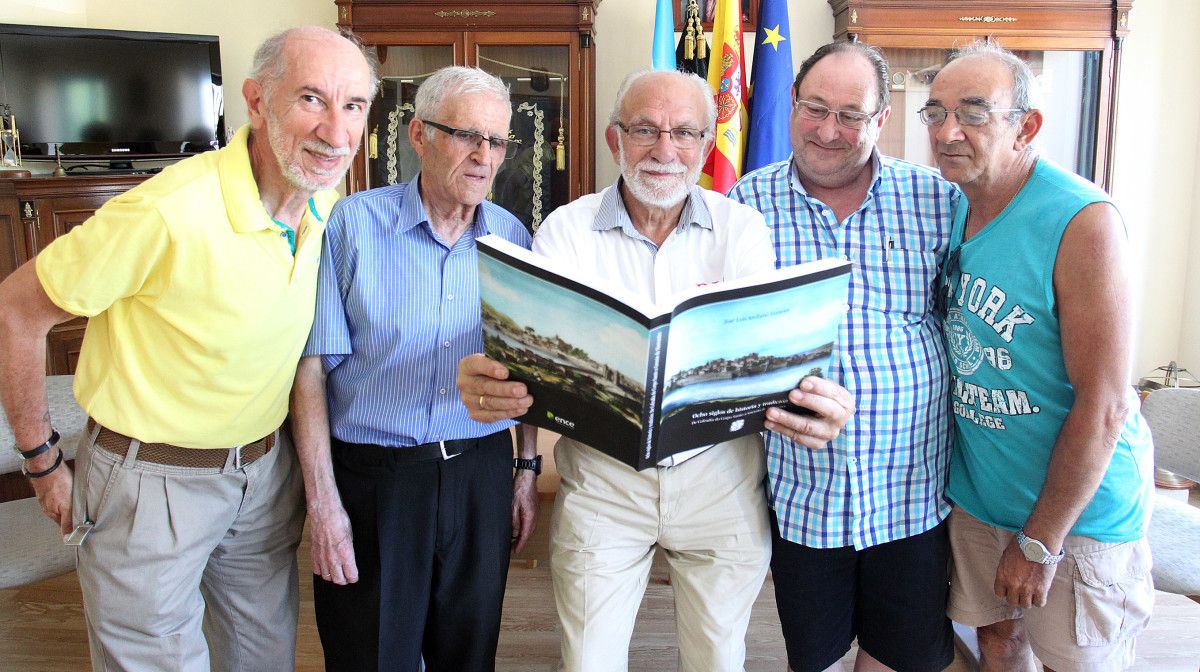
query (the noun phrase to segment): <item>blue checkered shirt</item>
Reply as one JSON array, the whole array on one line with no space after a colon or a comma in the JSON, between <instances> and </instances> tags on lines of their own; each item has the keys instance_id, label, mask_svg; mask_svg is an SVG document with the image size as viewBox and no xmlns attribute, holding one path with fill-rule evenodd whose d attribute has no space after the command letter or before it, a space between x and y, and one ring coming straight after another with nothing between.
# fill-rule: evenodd
<instances>
[{"instance_id":1,"label":"blue checkered shirt","mask_svg":"<svg viewBox=\"0 0 1200 672\"><path fill-rule=\"evenodd\" d=\"M476 207L474 223L450 246L433 231L416 185L419 175L411 182L357 193L340 200L333 209L325 232L318 282L315 317L304 356L320 355L327 375L326 390L331 434L342 441L400 448L444 440L477 438L514 425L511 420L487 425L470 419L455 386L459 359L483 350L477 259L475 239L492 232L528 249L532 239L518 219L502 208L486 201Z\"/></svg>"},{"instance_id":2,"label":"blue checkered shirt","mask_svg":"<svg viewBox=\"0 0 1200 672\"><path fill-rule=\"evenodd\" d=\"M931 169L877 154L873 157L874 177L864 204L839 224L832 209L807 193L793 171L791 158L746 175L728 195L763 212L773 237L778 266L783 267L823 258L845 258L854 262L846 314L828 375L855 395L857 412L840 435L827 449L811 450L777 434L768 432L766 444L771 497L782 537L792 542L819 548L854 546L859 549L919 534L937 525L950 512L944 491L950 451L946 358L939 319L933 315L933 284L943 260L959 191Z\"/></svg>"}]
</instances>

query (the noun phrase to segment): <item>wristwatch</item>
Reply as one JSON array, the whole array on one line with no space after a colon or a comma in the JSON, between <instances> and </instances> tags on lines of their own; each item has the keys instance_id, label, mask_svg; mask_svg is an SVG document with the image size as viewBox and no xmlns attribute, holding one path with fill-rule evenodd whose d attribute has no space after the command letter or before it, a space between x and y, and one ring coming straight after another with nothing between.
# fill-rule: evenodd
<instances>
[{"instance_id":1,"label":"wristwatch","mask_svg":"<svg viewBox=\"0 0 1200 672\"><path fill-rule=\"evenodd\" d=\"M1032 562L1047 565L1054 565L1060 562L1065 556L1065 549L1061 550L1058 554L1052 554L1042 542L1031 538L1025 535L1023 528L1017 532L1016 540L1026 559Z\"/></svg>"},{"instance_id":2,"label":"wristwatch","mask_svg":"<svg viewBox=\"0 0 1200 672\"><path fill-rule=\"evenodd\" d=\"M519 470L523 469L533 471L536 475L540 475L542 468L542 455L536 455L533 459L518 458L514 458L514 469Z\"/></svg>"}]
</instances>

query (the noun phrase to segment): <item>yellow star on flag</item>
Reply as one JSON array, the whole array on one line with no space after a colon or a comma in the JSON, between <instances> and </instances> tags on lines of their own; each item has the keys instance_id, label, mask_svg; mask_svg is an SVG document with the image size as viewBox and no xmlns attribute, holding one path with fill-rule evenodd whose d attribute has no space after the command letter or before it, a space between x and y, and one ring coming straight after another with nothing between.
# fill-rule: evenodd
<instances>
[{"instance_id":1,"label":"yellow star on flag","mask_svg":"<svg viewBox=\"0 0 1200 672\"><path fill-rule=\"evenodd\" d=\"M779 25L777 25L773 28L766 28L765 31L766 36L762 45L771 45L777 52L779 43L786 40L787 38L781 34Z\"/></svg>"}]
</instances>

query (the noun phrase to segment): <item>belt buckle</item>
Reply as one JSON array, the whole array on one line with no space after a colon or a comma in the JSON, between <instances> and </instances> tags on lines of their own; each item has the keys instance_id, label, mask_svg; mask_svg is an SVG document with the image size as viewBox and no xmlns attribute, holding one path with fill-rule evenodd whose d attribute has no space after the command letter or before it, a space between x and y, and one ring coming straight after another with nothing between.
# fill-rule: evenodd
<instances>
[{"instance_id":1,"label":"belt buckle","mask_svg":"<svg viewBox=\"0 0 1200 672\"><path fill-rule=\"evenodd\" d=\"M242 450L245 445L240 445L233 448L234 454L234 469L239 471L242 467Z\"/></svg>"},{"instance_id":2,"label":"belt buckle","mask_svg":"<svg viewBox=\"0 0 1200 672\"><path fill-rule=\"evenodd\" d=\"M457 452L452 454L448 454L446 448L445 441L438 441L441 456L444 460L448 460L452 458L456 457L461 454L462 451Z\"/></svg>"}]
</instances>

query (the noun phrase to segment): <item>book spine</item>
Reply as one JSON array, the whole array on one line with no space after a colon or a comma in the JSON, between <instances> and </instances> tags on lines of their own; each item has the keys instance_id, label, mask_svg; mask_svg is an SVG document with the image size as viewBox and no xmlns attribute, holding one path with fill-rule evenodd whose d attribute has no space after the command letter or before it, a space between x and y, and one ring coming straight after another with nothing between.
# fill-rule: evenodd
<instances>
[{"instance_id":1,"label":"book spine","mask_svg":"<svg viewBox=\"0 0 1200 672\"><path fill-rule=\"evenodd\" d=\"M650 333L645 386L645 397L643 434L638 469L643 469L656 465L660 460L658 447L659 439L659 427L664 380L664 373L670 325L663 325L653 329Z\"/></svg>"}]
</instances>

